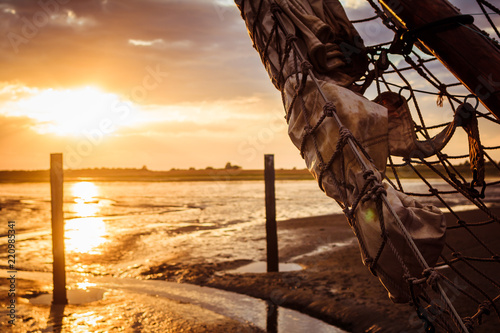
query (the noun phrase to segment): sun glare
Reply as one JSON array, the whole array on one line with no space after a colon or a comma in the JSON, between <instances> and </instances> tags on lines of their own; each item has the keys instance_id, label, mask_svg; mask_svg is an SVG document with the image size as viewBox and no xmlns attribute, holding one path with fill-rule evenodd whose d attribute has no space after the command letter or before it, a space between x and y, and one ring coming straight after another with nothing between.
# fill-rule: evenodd
<instances>
[{"instance_id":1,"label":"sun glare","mask_svg":"<svg viewBox=\"0 0 500 333\"><path fill-rule=\"evenodd\" d=\"M83 181L85 182L79 182L74 184L71 189L73 196L75 196L75 201L78 203L84 203L89 202L95 200L95 198L99 193L98 187L93 183L91 182L87 182Z\"/></svg>"},{"instance_id":2,"label":"sun glare","mask_svg":"<svg viewBox=\"0 0 500 333\"><path fill-rule=\"evenodd\" d=\"M71 252L86 253L94 254L99 253L98 246L106 242L107 231L105 222L102 218L98 216L101 206L100 201L98 197L99 193L99 189L93 182L80 182L74 184L70 190L74 198L73 203L70 209L78 218L66 220L65 226L66 246L67 250Z\"/></svg>"},{"instance_id":3,"label":"sun glare","mask_svg":"<svg viewBox=\"0 0 500 333\"><path fill-rule=\"evenodd\" d=\"M22 99L17 102L18 113L29 117L38 121L37 131L42 134L50 133L62 136L82 136L92 131L99 130L104 134L109 134L116 130L116 125L123 124L124 108L119 96L115 94L104 92L98 88L94 87L79 88L60 90L52 89L42 90L38 94Z\"/></svg>"},{"instance_id":4,"label":"sun glare","mask_svg":"<svg viewBox=\"0 0 500 333\"><path fill-rule=\"evenodd\" d=\"M74 202L72 206L72 210L77 216L82 217L88 217L97 215L100 209L99 201L96 197L99 193L98 189L96 185L90 182L80 182L72 185L71 191L74 197Z\"/></svg>"},{"instance_id":5,"label":"sun glare","mask_svg":"<svg viewBox=\"0 0 500 333\"><path fill-rule=\"evenodd\" d=\"M69 252L73 252L93 254L99 254L100 252L98 246L106 242L107 231L106 230L106 224L102 218L79 218L66 221L65 230L65 247Z\"/></svg>"}]
</instances>

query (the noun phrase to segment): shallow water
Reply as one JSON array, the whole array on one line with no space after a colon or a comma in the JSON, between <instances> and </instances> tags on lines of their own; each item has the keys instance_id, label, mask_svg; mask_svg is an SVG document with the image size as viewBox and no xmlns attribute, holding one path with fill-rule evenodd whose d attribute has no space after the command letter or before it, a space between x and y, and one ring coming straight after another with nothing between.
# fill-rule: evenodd
<instances>
[{"instance_id":1,"label":"shallow water","mask_svg":"<svg viewBox=\"0 0 500 333\"><path fill-rule=\"evenodd\" d=\"M263 261L259 261L257 262L253 262L249 264L239 267L236 269L227 271L227 273L235 274L256 273L267 273L267 262ZM280 263L278 270L280 272L289 272L302 270L302 266L298 264L294 263Z\"/></svg>"},{"instance_id":2,"label":"shallow water","mask_svg":"<svg viewBox=\"0 0 500 333\"><path fill-rule=\"evenodd\" d=\"M256 181L235 182L65 182L64 205L67 271L72 272L131 276L143 266L169 261L213 262L242 259L258 261L265 259L265 232L264 183ZM21 183L17 184L0 184L0 222L0 248L6 248L7 220L16 220L16 269L50 271L52 261L50 227L50 186L45 183ZM277 220L342 212L334 201L323 194L314 181L277 181L276 186L277 208ZM421 182L414 180L404 180L405 191L428 193L428 189ZM452 206L462 209L472 208L467 201L456 195L448 195L444 197ZM491 202L500 201L500 191L491 188L489 195ZM422 203L442 205L433 198L419 198ZM0 253L0 265L5 265L7 253L3 249ZM449 186L444 183L435 183L439 190L448 190Z\"/></svg>"},{"instance_id":3,"label":"shallow water","mask_svg":"<svg viewBox=\"0 0 500 333\"><path fill-rule=\"evenodd\" d=\"M193 260L202 260L208 258L215 260L240 259L258 259L264 256L264 185L259 182L184 182L180 183L102 182L65 183L64 209L67 262L68 271L97 274L116 273L126 274L141 265L189 256ZM6 245L7 220L16 220L17 239L16 244L17 268L31 270L51 270L50 205L50 186L43 183L22 183L18 184L0 184L0 195L2 207L0 218L3 222L0 226L0 246ZM277 182L277 219L283 219L335 213L340 211L337 205L319 191L315 182ZM0 253L0 266L6 259L6 250Z\"/></svg>"}]
</instances>

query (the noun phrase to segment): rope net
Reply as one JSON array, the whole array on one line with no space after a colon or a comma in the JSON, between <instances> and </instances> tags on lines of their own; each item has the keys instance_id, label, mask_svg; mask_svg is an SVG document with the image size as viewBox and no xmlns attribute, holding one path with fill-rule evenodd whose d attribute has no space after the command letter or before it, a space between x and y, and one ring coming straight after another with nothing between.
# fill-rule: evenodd
<instances>
[{"instance_id":1,"label":"rope net","mask_svg":"<svg viewBox=\"0 0 500 333\"><path fill-rule=\"evenodd\" d=\"M297 28L296 11L289 9L299 1L249 0L236 0L247 26L250 36L274 84L281 92L290 135L320 187L342 207L350 225L358 239L363 262L382 282L395 302L409 303L423 322L426 331L471 332L491 329L482 324L487 322L494 327L500 323L500 243L496 240L500 230L499 206L494 206L500 199L500 166L491 156L500 146L486 146L481 143L480 130L496 128L500 122L480 105L478 97L469 93L460 82L440 69L444 68L433 56L424 52L416 40L410 45L398 45L398 38L366 47L362 43L356 30L363 31L363 25L379 20L397 36L401 36L402 30L374 0L366 0L374 8L375 16L348 22L343 15L328 13L336 19L330 22L326 13L323 20L336 27L336 43L328 44L326 62L310 56L317 47L309 44L307 33ZM397 113L398 127L410 123L412 128L407 131L410 149L390 142L389 154L378 156L376 148L385 137L375 133L368 139L364 138L344 114L344 98L356 104L366 103L358 97L362 95L387 108L389 115ZM402 217L402 211L423 216L420 221L435 229L433 239L419 239L419 232ZM500 14L500 9L485 0L476 0L481 14L491 25L491 31L500 36L494 21ZM376 222L377 241L367 236L371 220ZM447 151L451 147L461 146L461 152ZM388 133L391 141L391 122L388 128L379 129ZM434 109L428 110L429 100L434 100ZM325 148L324 141L333 136L329 146ZM427 205L438 207L438 211L427 209ZM355 120L363 123L361 113ZM314 35L320 36L321 26ZM487 39L494 39L481 31ZM401 108L409 111L401 114Z\"/></svg>"},{"instance_id":2,"label":"rope net","mask_svg":"<svg viewBox=\"0 0 500 333\"><path fill-rule=\"evenodd\" d=\"M431 132L448 126L467 103L473 101L473 114L480 124L472 127L475 131L463 126L469 141L469 154L455 155L439 151L432 157L409 156L398 163L389 155L386 179L397 190L419 198L423 202L439 202L442 210L447 211L447 226L445 247L433 269L423 271L426 278L412 280L413 284L425 283L430 286L439 280L468 331L489 331L499 323L500 314L498 304L500 297L499 245L496 240L499 233L498 208L495 212L490 203L499 203L498 189L499 181L493 180L500 175L500 166L491 157L491 151L499 149L499 146L482 146L479 137L480 129L498 125L499 121L485 110L480 110L477 96L469 94L458 81L449 78L439 79L435 73L439 66L436 58L425 54L414 47L410 52L390 59L386 70L380 72L380 64L393 44L389 42L369 47L369 55L378 96L383 89L405 94L413 106L412 111L416 115L415 130L420 137L429 139ZM438 327L450 332L464 331L440 299L436 301L434 287L428 293L424 293L412 302L419 316L427 328ZM445 109L450 120L443 123L427 124L418 100L430 97L436 99L437 106ZM477 0L478 5L498 37L500 36L491 16L500 14L498 8L483 0ZM429 192L414 192L403 186L402 177L415 176L423 183ZM387 28L397 32L397 27L376 3L369 0L377 15ZM464 168L457 168L452 161L469 158L470 171L464 173ZM463 211L455 204L459 201L478 207L476 211ZM415 88L408 77L420 76L419 86ZM448 186L433 185L434 178L441 178ZM486 315L490 322L488 328L480 329ZM490 181L485 181L485 172L489 177ZM366 80L361 80L359 84L366 84ZM487 33L483 32L486 38L491 38Z\"/></svg>"}]
</instances>

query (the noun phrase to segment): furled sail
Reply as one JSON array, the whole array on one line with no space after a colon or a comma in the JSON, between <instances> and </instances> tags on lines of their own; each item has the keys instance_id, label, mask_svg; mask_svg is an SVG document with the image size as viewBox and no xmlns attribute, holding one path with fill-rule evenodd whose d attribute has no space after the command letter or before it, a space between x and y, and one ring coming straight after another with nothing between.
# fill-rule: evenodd
<instances>
[{"instance_id":1,"label":"furled sail","mask_svg":"<svg viewBox=\"0 0 500 333\"><path fill-rule=\"evenodd\" d=\"M389 120L389 112L395 113L404 105L389 95L381 95L377 103L363 97L354 82L367 72L367 57L363 41L350 22L338 0L236 0L251 38L274 85L282 93L290 139L301 152L308 168L327 195L333 198L343 207L350 224L358 239L363 260L373 274L377 275L394 302L409 302L411 292L407 277L422 278L429 267L434 265L444 246L445 222L442 212L435 207L422 205L417 201L382 182L385 166L390 149L409 150L427 149L425 155L439 148L432 142L417 142L411 132L407 133L408 142L391 143L391 137L411 121L400 111L398 120ZM450 126L435 142L445 144L454 127ZM416 254L412 243L419 249L421 254Z\"/></svg>"}]
</instances>

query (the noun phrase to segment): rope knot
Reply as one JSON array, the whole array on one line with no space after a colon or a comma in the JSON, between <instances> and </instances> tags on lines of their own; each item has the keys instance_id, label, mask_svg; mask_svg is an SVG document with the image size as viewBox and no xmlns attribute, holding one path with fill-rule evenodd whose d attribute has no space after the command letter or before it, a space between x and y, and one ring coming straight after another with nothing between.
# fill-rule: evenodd
<instances>
[{"instance_id":1,"label":"rope knot","mask_svg":"<svg viewBox=\"0 0 500 333\"><path fill-rule=\"evenodd\" d=\"M440 278L440 274L433 268L428 268L423 271L423 274L426 278L427 276L427 284L434 290L436 290L438 286L437 283L438 282Z\"/></svg>"},{"instance_id":2,"label":"rope knot","mask_svg":"<svg viewBox=\"0 0 500 333\"><path fill-rule=\"evenodd\" d=\"M410 286L417 284L417 279L414 277L406 276L404 277L407 282Z\"/></svg>"},{"instance_id":3,"label":"rope knot","mask_svg":"<svg viewBox=\"0 0 500 333\"><path fill-rule=\"evenodd\" d=\"M430 193L434 195L438 195L438 190L434 188L430 188L429 191Z\"/></svg>"},{"instance_id":4,"label":"rope knot","mask_svg":"<svg viewBox=\"0 0 500 333\"><path fill-rule=\"evenodd\" d=\"M333 117L333 115L336 111L336 108L333 102L328 102L324 105L323 109L324 113L327 117Z\"/></svg>"},{"instance_id":5,"label":"rope knot","mask_svg":"<svg viewBox=\"0 0 500 333\"><path fill-rule=\"evenodd\" d=\"M439 93L437 99L437 103L436 101L437 106L442 107L443 107L444 97L449 94L447 92L447 87L445 84L441 84L438 89L439 89Z\"/></svg>"},{"instance_id":6,"label":"rope knot","mask_svg":"<svg viewBox=\"0 0 500 333\"><path fill-rule=\"evenodd\" d=\"M458 252L453 252L452 255L453 257L459 259L460 261L463 257L462 253Z\"/></svg>"},{"instance_id":7,"label":"rope knot","mask_svg":"<svg viewBox=\"0 0 500 333\"><path fill-rule=\"evenodd\" d=\"M287 44L291 44L293 42L297 40L297 36L296 36L293 34L287 34L286 37L286 42Z\"/></svg>"},{"instance_id":8,"label":"rope knot","mask_svg":"<svg viewBox=\"0 0 500 333\"><path fill-rule=\"evenodd\" d=\"M499 260L500 262L500 255L496 254L492 256L492 260L493 259L498 262Z\"/></svg>"},{"instance_id":9,"label":"rope knot","mask_svg":"<svg viewBox=\"0 0 500 333\"><path fill-rule=\"evenodd\" d=\"M368 178L369 177L374 175L374 171L372 170L366 170L365 172L364 170L363 177L366 181Z\"/></svg>"},{"instance_id":10,"label":"rope knot","mask_svg":"<svg viewBox=\"0 0 500 333\"><path fill-rule=\"evenodd\" d=\"M377 197L383 195L387 195L387 193L385 187L384 188L383 184L379 183L379 184L374 185L374 189L373 187L374 193Z\"/></svg>"},{"instance_id":11,"label":"rope knot","mask_svg":"<svg viewBox=\"0 0 500 333\"><path fill-rule=\"evenodd\" d=\"M341 126L339 129L340 140L344 141L348 139L346 138L352 137L352 135L348 128Z\"/></svg>"},{"instance_id":12,"label":"rope knot","mask_svg":"<svg viewBox=\"0 0 500 333\"><path fill-rule=\"evenodd\" d=\"M490 310L491 305L492 305L490 301L485 301L480 304L479 303L478 309L481 314L484 314L489 315L491 313Z\"/></svg>"},{"instance_id":13,"label":"rope knot","mask_svg":"<svg viewBox=\"0 0 500 333\"><path fill-rule=\"evenodd\" d=\"M307 136L313 133L313 128L310 124L306 124L304 128L305 136Z\"/></svg>"},{"instance_id":14,"label":"rope knot","mask_svg":"<svg viewBox=\"0 0 500 333\"><path fill-rule=\"evenodd\" d=\"M474 329L474 320L470 317L465 317L464 319L463 317L463 322L467 329L472 333Z\"/></svg>"},{"instance_id":15,"label":"rope knot","mask_svg":"<svg viewBox=\"0 0 500 333\"><path fill-rule=\"evenodd\" d=\"M383 195L387 194L383 184L379 183L375 183L371 189L364 195L361 201L363 203L364 203L370 200L375 201ZM376 177L373 175L368 178L368 180L372 180L372 176L376 181Z\"/></svg>"},{"instance_id":16,"label":"rope knot","mask_svg":"<svg viewBox=\"0 0 500 333\"><path fill-rule=\"evenodd\" d=\"M302 61L301 66L301 72L303 73L307 73L310 69L314 68L313 67L310 62L306 61Z\"/></svg>"}]
</instances>

